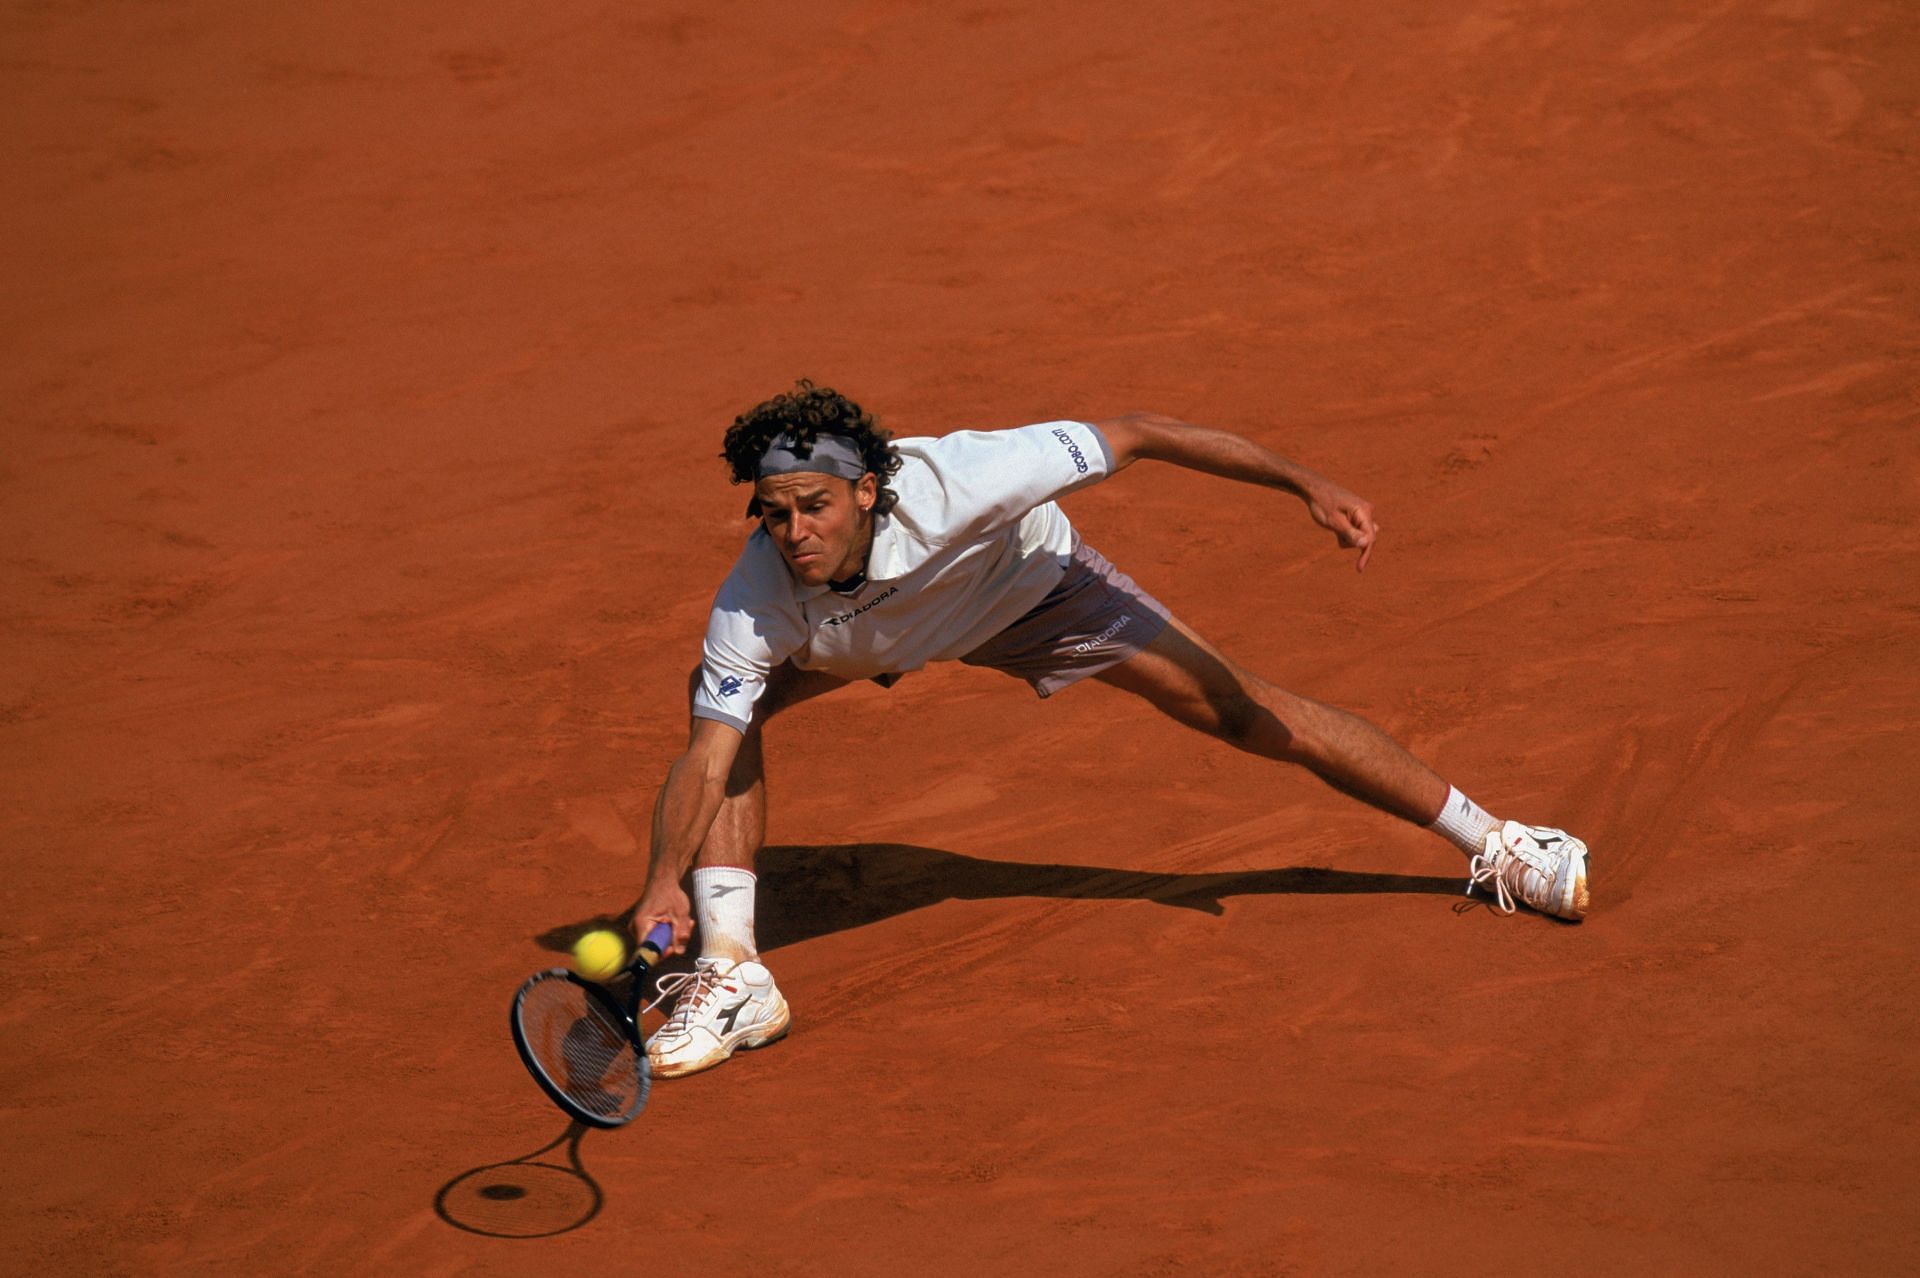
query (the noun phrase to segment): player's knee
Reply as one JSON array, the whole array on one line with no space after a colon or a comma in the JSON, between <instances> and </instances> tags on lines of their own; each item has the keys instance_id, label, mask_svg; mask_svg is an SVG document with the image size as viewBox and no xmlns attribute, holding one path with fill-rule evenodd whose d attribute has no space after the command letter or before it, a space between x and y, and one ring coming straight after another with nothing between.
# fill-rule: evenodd
<instances>
[{"instance_id":1,"label":"player's knee","mask_svg":"<svg viewBox=\"0 0 1920 1278\"><path fill-rule=\"evenodd\" d=\"M1239 749L1278 761L1312 767L1327 755L1323 744L1312 732L1312 716L1298 713L1299 707L1283 694L1261 695L1267 689L1241 687L1214 698L1209 705L1213 718L1211 729L1217 737Z\"/></svg>"},{"instance_id":2,"label":"player's knee","mask_svg":"<svg viewBox=\"0 0 1920 1278\"><path fill-rule=\"evenodd\" d=\"M1213 720L1212 733L1227 743L1243 749L1251 748L1259 734L1263 719L1271 717L1262 705L1243 690L1238 688L1210 699L1210 704Z\"/></svg>"}]
</instances>

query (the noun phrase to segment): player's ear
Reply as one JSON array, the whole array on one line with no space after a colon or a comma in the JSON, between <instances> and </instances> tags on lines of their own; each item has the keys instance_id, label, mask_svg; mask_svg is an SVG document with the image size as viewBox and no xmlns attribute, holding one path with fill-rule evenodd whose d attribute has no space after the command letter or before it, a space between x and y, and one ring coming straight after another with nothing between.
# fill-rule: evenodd
<instances>
[{"instance_id":1,"label":"player's ear","mask_svg":"<svg viewBox=\"0 0 1920 1278\"><path fill-rule=\"evenodd\" d=\"M871 511L877 500L877 478L873 472L866 472L855 484L855 495L858 508L863 513Z\"/></svg>"}]
</instances>

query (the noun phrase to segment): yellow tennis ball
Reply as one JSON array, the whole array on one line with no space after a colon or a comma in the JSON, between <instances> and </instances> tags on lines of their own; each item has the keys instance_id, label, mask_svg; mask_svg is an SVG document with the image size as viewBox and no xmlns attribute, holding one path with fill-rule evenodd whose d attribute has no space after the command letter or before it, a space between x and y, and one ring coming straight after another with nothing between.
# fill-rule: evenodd
<instances>
[{"instance_id":1,"label":"yellow tennis ball","mask_svg":"<svg viewBox=\"0 0 1920 1278\"><path fill-rule=\"evenodd\" d=\"M618 973L626 963L626 945L621 935L611 930L595 930L582 935L572 947L576 971L582 976L592 981L605 981Z\"/></svg>"}]
</instances>

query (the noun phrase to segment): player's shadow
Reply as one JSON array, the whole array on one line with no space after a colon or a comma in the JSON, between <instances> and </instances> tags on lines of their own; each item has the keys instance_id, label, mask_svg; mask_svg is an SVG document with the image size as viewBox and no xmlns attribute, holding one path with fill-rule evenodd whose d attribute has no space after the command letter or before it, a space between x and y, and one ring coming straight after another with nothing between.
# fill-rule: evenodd
<instances>
[{"instance_id":1,"label":"player's shadow","mask_svg":"<svg viewBox=\"0 0 1920 1278\"><path fill-rule=\"evenodd\" d=\"M1282 894L1458 893L1459 880L1305 867L1210 873L1160 873L1093 866L992 861L901 843L820 846L770 846L761 852L756 928L762 947L770 949L857 927L948 900L1035 898L1090 900L1145 900L1220 916L1227 897Z\"/></svg>"},{"instance_id":2,"label":"player's shadow","mask_svg":"<svg viewBox=\"0 0 1920 1278\"><path fill-rule=\"evenodd\" d=\"M1038 864L985 860L936 849L893 843L863 843L825 846L774 845L763 848L758 858L757 937L761 950L771 950L824 935L850 930L945 901L1031 897L1088 900L1142 900L1219 915L1227 897L1286 894L1459 894L1461 878L1360 872L1305 866L1215 873L1161 873L1082 865ZM552 929L535 938L542 947L564 954L581 934L596 927L624 927L632 905L618 915L603 915Z\"/></svg>"}]
</instances>

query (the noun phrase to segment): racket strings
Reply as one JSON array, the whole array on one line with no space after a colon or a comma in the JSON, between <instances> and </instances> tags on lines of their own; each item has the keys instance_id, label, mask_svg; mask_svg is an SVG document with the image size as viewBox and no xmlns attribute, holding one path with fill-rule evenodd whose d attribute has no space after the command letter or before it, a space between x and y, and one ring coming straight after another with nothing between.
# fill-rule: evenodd
<instances>
[{"instance_id":1,"label":"racket strings","mask_svg":"<svg viewBox=\"0 0 1920 1278\"><path fill-rule=\"evenodd\" d=\"M590 1114L613 1119L631 1112L644 1098L644 1082L636 1052L623 1019L572 981L549 979L529 990L518 1013L529 1050L547 1077L568 1099Z\"/></svg>"}]
</instances>

